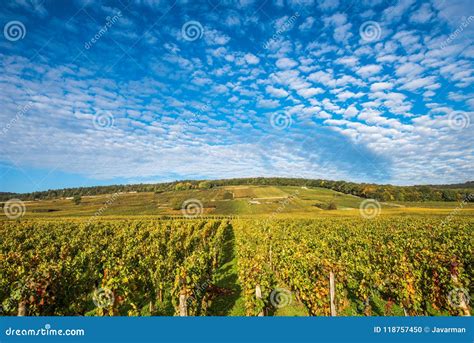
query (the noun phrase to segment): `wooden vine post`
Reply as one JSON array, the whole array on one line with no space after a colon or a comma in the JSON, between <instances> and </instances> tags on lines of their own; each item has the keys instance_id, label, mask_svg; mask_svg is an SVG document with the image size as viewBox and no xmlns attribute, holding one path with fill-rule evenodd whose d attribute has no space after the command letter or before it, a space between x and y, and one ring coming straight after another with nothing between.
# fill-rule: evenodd
<instances>
[{"instance_id":1,"label":"wooden vine post","mask_svg":"<svg viewBox=\"0 0 474 343\"><path fill-rule=\"evenodd\" d=\"M261 300L262 298L262 294L261 289L259 285L257 285L255 290L256 298ZM264 312L263 310L257 315L260 316L264 316Z\"/></svg>"},{"instance_id":2,"label":"wooden vine post","mask_svg":"<svg viewBox=\"0 0 474 343\"><path fill-rule=\"evenodd\" d=\"M16 316L26 316L26 301L23 300L22 302L21 300L18 306L18 315Z\"/></svg>"},{"instance_id":3,"label":"wooden vine post","mask_svg":"<svg viewBox=\"0 0 474 343\"><path fill-rule=\"evenodd\" d=\"M463 312L463 316L470 316L470 311L466 297L466 294L463 293L462 289L458 288L456 290L457 294L455 294L456 298L459 302L458 306L461 310ZM458 286L459 285L459 281L457 276L455 272L451 274L451 278L452 280L454 285Z\"/></svg>"},{"instance_id":4,"label":"wooden vine post","mask_svg":"<svg viewBox=\"0 0 474 343\"><path fill-rule=\"evenodd\" d=\"M337 316L335 301L335 284L334 273L331 271L329 275L330 295L330 306L331 316Z\"/></svg>"},{"instance_id":5,"label":"wooden vine post","mask_svg":"<svg viewBox=\"0 0 474 343\"><path fill-rule=\"evenodd\" d=\"M179 299L179 315L182 316L188 316L187 305L187 298L186 294L180 294Z\"/></svg>"},{"instance_id":6,"label":"wooden vine post","mask_svg":"<svg viewBox=\"0 0 474 343\"><path fill-rule=\"evenodd\" d=\"M181 288L179 295L179 309L178 307L179 312L179 316L188 316L188 286L186 282L186 272L182 271L179 281Z\"/></svg>"},{"instance_id":7,"label":"wooden vine post","mask_svg":"<svg viewBox=\"0 0 474 343\"><path fill-rule=\"evenodd\" d=\"M159 302L162 303L163 301L163 285L161 282L159 285L158 296Z\"/></svg>"}]
</instances>

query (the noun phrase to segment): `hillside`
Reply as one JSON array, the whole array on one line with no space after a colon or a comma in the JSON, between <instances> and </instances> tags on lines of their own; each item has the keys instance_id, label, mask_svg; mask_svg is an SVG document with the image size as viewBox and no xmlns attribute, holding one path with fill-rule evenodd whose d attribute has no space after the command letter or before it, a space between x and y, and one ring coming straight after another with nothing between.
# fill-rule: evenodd
<instances>
[{"instance_id":1,"label":"hillside","mask_svg":"<svg viewBox=\"0 0 474 343\"><path fill-rule=\"evenodd\" d=\"M221 186L208 189L197 189L166 191L158 193L150 192L136 192L116 193L82 197L80 203L76 205L71 198L28 201L24 202L26 208L25 217L29 217L110 216L122 216L139 215L164 217L169 216L183 216L183 204L188 201L197 208L197 215L202 216L266 216L285 217L344 216L359 215L359 208L365 199L323 188L318 188L287 186L263 186L241 185L239 186ZM459 204L454 202L379 202L383 214L398 214L430 213L448 214ZM464 211L474 208L472 204L465 204Z\"/></svg>"},{"instance_id":2,"label":"hillside","mask_svg":"<svg viewBox=\"0 0 474 343\"><path fill-rule=\"evenodd\" d=\"M247 185L258 186L289 186L300 187L323 188L364 198L372 198L381 201L465 201L474 201L471 195L473 182L467 182L463 184L449 185L441 185L399 186L372 184L316 179L268 177L257 177L255 178L243 178L212 180L187 180L153 184L138 184L69 188L20 194L0 192L0 201L6 201L12 198L18 198L22 200L54 199L77 196L89 196L118 193L141 192L151 192L158 193L187 190L204 190L227 186L242 186Z\"/></svg>"}]
</instances>

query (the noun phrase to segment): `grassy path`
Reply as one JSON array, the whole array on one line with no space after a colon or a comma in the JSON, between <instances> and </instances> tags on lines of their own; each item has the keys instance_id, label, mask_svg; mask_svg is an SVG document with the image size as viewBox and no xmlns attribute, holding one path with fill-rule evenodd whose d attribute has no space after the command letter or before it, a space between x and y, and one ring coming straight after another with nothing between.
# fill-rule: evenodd
<instances>
[{"instance_id":1,"label":"grassy path","mask_svg":"<svg viewBox=\"0 0 474 343\"><path fill-rule=\"evenodd\" d=\"M287 297L281 306L276 308L272 311L270 311L269 315L274 316L310 316L305 306L300 302L296 298L295 293L289 293L291 300ZM282 287L284 290L288 288Z\"/></svg>"},{"instance_id":2,"label":"grassy path","mask_svg":"<svg viewBox=\"0 0 474 343\"><path fill-rule=\"evenodd\" d=\"M218 289L218 293L212 303L208 310L208 315L215 316L245 316L245 307L243 298L241 294L242 291L238 281L237 262L235 240L233 230L231 229L225 248L226 254L224 257L224 264L217 270L215 278L215 285Z\"/></svg>"},{"instance_id":3,"label":"grassy path","mask_svg":"<svg viewBox=\"0 0 474 343\"><path fill-rule=\"evenodd\" d=\"M214 283L216 295L211 304L208 310L208 315L213 316L245 316L245 305L241 287L238 280L237 259L235 237L232 228L225 246L226 255L224 257L224 263L216 272ZM284 306L273 308L268 311L267 315L272 316L308 316L308 312L303 304L298 302L294 294L291 294L291 301L288 301Z\"/></svg>"}]
</instances>

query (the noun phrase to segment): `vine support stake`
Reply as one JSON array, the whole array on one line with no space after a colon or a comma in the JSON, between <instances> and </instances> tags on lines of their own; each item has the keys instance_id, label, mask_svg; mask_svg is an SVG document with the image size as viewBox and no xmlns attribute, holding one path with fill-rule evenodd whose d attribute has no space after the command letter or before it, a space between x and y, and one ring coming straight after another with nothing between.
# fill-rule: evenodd
<instances>
[{"instance_id":1,"label":"vine support stake","mask_svg":"<svg viewBox=\"0 0 474 343\"><path fill-rule=\"evenodd\" d=\"M337 316L335 301L335 282L334 273L331 271L329 275L330 293L330 306L331 316Z\"/></svg>"},{"instance_id":2,"label":"vine support stake","mask_svg":"<svg viewBox=\"0 0 474 343\"><path fill-rule=\"evenodd\" d=\"M179 315L182 316L188 316L187 309L187 298L186 294L180 294L179 299Z\"/></svg>"},{"instance_id":3,"label":"vine support stake","mask_svg":"<svg viewBox=\"0 0 474 343\"><path fill-rule=\"evenodd\" d=\"M150 315L153 315L155 310L154 304L152 300L149 302L149 307Z\"/></svg>"},{"instance_id":4,"label":"vine support stake","mask_svg":"<svg viewBox=\"0 0 474 343\"><path fill-rule=\"evenodd\" d=\"M262 294L261 289L259 285L257 285L255 289L256 298L261 300L262 298ZM264 316L264 312L263 310L257 315L260 316Z\"/></svg>"},{"instance_id":5,"label":"vine support stake","mask_svg":"<svg viewBox=\"0 0 474 343\"><path fill-rule=\"evenodd\" d=\"M19 305L18 306L18 315L16 316L26 316L26 301L20 301Z\"/></svg>"},{"instance_id":6,"label":"vine support stake","mask_svg":"<svg viewBox=\"0 0 474 343\"><path fill-rule=\"evenodd\" d=\"M463 312L463 316L470 316L470 311L468 305L467 301L466 303L465 294L460 290L459 289L456 295L457 299L459 299L459 307L462 311ZM451 273L451 278L454 284L454 285L458 286L459 284L458 278L456 274L454 272L452 275Z\"/></svg>"}]
</instances>

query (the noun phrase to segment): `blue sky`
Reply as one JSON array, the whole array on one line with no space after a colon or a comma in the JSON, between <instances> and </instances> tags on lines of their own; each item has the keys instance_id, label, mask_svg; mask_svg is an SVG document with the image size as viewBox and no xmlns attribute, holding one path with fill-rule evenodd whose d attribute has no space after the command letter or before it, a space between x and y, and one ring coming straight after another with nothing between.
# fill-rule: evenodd
<instances>
[{"instance_id":1,"label":"blue sky","mask_svg":"<svg viewBox=\"0 0 474 343\"><path fill-rule=\"evenodd\" d=\"M0 41L0 191L24 192L64 187L193 179L263 176L282 176L332 179L395 184L455 183L474 179L472 128L474 103L473 70L474 7L470 0L394 1L291 0L273 1L172 1L124 0L115 2L7 0L0 9L0 21L3 31Z\"/></svg>"}]
</instances>

